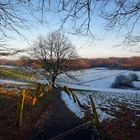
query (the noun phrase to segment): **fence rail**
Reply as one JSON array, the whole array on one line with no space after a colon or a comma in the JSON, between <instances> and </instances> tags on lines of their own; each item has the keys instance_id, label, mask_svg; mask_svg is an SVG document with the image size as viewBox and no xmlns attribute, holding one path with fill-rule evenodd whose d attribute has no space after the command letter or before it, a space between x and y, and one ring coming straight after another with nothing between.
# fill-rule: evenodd
<instances>
[{"instance_id":1,"label":"fence rail","mask_svg":"<svg viewBox=\"0 0 140 140\"><path fill-rule=\"evenodd\" d=\"M78 131L81 129L85 128L89 128L89 127L93 126L94 121L93 123L93 121L89 121L76 127L67 131L56 136L48 140L58 140L63 138Z\"/></svg>"}]
</instances>

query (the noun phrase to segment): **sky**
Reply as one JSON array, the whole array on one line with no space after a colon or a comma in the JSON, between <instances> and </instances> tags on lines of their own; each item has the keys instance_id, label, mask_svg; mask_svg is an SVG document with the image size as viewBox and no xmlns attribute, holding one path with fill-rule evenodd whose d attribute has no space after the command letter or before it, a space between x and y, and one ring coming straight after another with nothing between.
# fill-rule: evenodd
<instances>
[{"instance_id":1,"label":"sky","mask_svg":"<svg viewBox=\"0 0 140 140\"><path fill-rule=\"evenodd\" d=\"M136 46L132 48L124 47L115 47L115 45L117 45L121 43L122 37L117 31L105 32L104 27L104 21L96 16L95 14L94 19L94 24L91 24L91 28L92 30L96 35L97 39L95 40L91 37L87 37L79 35L74 35L67 33L67 29L69 28L64 28L63 31L66 34L76 47L77 49L77 51L80 57L87 58L97 58L116 57L123 57L140 56L140 53L139 53L135 51L135 47L137 48L137 46ZM29 25L29 29L31 30L20 30L21 34L22 32L23 37L16 33L9 31L9 35L12 37L5 40L9 46L9 47L22 48L27 48L31 46L40 35L47 36L48 33L53 31L58 30L60 23L59 25L59 20L57 15L51 15L47 14L49 15L45 15L44 19L47 19L47 21L50 21L44 24L36 23L31 23L31 25Z\"/></svg>"},{"instance_id":2,"label":"sky","mask_svg":"<svg viewBox=\"0 0 140 140\"><path fill-rule=\"evenodd\" d=\"M121 38L118 37L117 40L115 37L117 36L111 36L108 34L107 34L102 38L104 39L95 40L92 38L87 37L79 35L76 35L66 34L72 42L76 47L78 53L80 57L85 58L98 58L117 57L126 57L139 56L140 54L140 53L135 52L135 48L119 47L114 46L118 44L121 42ZM11 39L8 39L7 43L11 45L8 46L22 49L23 48L28 48L33 45L33 44L37 39L40 35L47 36L48 33L53 31L56 30L57 30L57 28L49 27L46 25L40 25L36 27L38 28L33 28L29 31L24 31L24 33L22 32L24 35L25 39L22 37L16 34L13 35L15 36ZM12 57L9 58L18 58L14 56ZM28 44L29 43L31 44Z\"/></svg>"},{"instance_id":3,"label":"sky","mask_svg":"<svg viewBox=\"0 0 140 140\"><path fill-rule=\"evenodd\" d=\"M80 57L87 58L98 58L117 57L124 57L139 56L140 54L140 53L135 52L135 49L133 48L115 47L115 45L119 44L121 41L121 36L120 38L117 34L113 36L110 36L113 34L106 33L101 39L97 40L95 40L92 38L87 37L79 35L73 35L65 33L76 47L78 53ZM35 41L40 35L47 36L48 33L58 29L58 28L52 25L51 26L38 24L38 26L33 26L30 31L22 31L23 34L26 39L20 36L15 33L13 33L12 38L7 40L7 43L11 45L8 46L12 47L19 48L29 48ZM14 55L13 57L9 57L12 58L16 58ZM97 29L97 33L99 30L100 29ZM29 42L30 44L27 43Z\"/></svg>"}]
</instances>

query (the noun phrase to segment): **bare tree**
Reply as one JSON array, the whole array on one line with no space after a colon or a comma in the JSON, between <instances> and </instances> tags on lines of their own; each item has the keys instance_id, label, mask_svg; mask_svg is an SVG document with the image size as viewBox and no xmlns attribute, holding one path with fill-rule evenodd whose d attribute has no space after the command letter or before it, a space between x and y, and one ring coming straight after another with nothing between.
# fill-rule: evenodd
<instances>
[{"instance_id":1,"label":"bare tree","mask_svg":"<svg viewBox=\"0 0 140 140\"><path fill-rule=\"evenodd\" d=\"M33 48L33 52L32 56L33 56L38 59L42 66L46 71L47 72L51 75L52 86L54 86L55 82L56 79L58 75L63 73L67 74L67 72L70 68L70 66L72 62L72 60L77 58L77 54L74 46L71 42L63 33L56 31L57 32L53 32L48 35L47 38L40 37L38 41L39 42L36 42Z\"/></svg>"}]
</instances>

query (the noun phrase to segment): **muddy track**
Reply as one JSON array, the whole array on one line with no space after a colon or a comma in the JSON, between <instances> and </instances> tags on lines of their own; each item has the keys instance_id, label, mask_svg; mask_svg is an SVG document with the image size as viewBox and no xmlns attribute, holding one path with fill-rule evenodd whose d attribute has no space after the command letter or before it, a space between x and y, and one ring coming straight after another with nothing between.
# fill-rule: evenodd
<instances>
[{"instance_id":1,"label":"muddy track","mask_svg":"<svg viewBox=\"0 0 140 140\"><path fill-rule=\"evenodd\" d=\"M49 118L49 119L44 122L43 126L37 129L33 132L32 138L29 139L31 140L47 140L67 131L83 123L84 121L79 119L79 118L75 116L75 114L68 109L64 102L61 98L61 96L60 91L54 91L53 94L54 94L54 98L52 102L51 109L51 114ZM91 135L91 128L86 129L88 130L83 129L81 132L76 132L75 134L68 136L65 138L62 139L65 140L63 139L81 140L90 140L91 138L90 133Z\"/></svg>"}]
</instances>

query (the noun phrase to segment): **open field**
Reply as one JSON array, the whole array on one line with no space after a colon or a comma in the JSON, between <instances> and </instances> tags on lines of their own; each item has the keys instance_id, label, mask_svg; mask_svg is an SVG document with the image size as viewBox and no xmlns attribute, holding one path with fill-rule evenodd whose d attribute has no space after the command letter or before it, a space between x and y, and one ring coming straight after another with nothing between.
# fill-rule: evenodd
<instances>
[{"instance_id":1,"label":"open field","mask_svg":"<svg viewBox=\"0 0 140 140\"><path fill-rule=\"evenodd\" d=\"M131 136L135 134L136 138L132 137L130 139L136 139L140 136L138 136L138 132L140 127L140 93L139 86L140 88L140 81L134 82L133 81L134 87L135 88L131 88L117 89L111 87L111 86L114 81L116 76L120 74L128 75L130 73L136 73L139 77L140 79L140 73L138 70L137 72L125 70L116 70L100 69L100 67L97 71L97 69L90 69L78 71L73 72L77 80L73 80L69 81L67 78L63 77L59 79L58 85L61 86L64 84L66 85L73 90L75 90L79 99L81 103L82 104L88 107L90 104L89 100L88 95L92 95L96 105L97 111L99 118L103 125L105 125L104 124L109 126L110 132L105 132L111 134L113 139L120 139L119 135L122 135L121 139L125 139L123 138L129 139L129 137L127 136ZM80 108L79 105L74 103L72 99L72 96L71 98L63 91L61 94L62 99L64 100L66 104L79 118L83 118L85 115L85 110ZM114 129L115 125L117 125L116 128L118 129ZM121 126L122 128L124 132L121 131ZM91 109L87 111L91 112Z\"/></svg>"},{"instance_id":2,"label":"open field","mask_svg":"<svg viewBox=\"0 0 140 140\"><path fill-rule=\"evenodd\" d=\"M76 78L78 80L74 80L68 81L68 79L62 78L65 81L61 82L58 82L58 85L64 84L73 89L77 90L77 94L83 103L86 104L88 101L87 97L90 93L92 95L95 101L97 108L105 108L108 110L109 108L113 108L117 110L119 110L118 106L121 106L121 104L125 104L134 109L136 109L140 108L140 90L136 89L139 88L137 87L133 89L116 89L111 87L111 86L114 81L116 76L120 74L123 74L128 75L128 73L136 73L140 78L140 73L138 70L137 72L125 70L113 70L103 69L97 68L99 69L92 69L77 71L73 72L73 74ZM63 97L64 101L67 95L62 94L62 99ZM140 85L140 81L136 81L137 85L138 86ZM75 111L76 113L79 111ZM108 113L111 114L111 113L112 112ZM116 105L116 109L115 107Z\"/></svg>"},{"instance_id":3,"label":"open field","mask_svg":"<svg viewBox=\"0 0 140 140\"><path fill-rule=\"evenodd\" d=\"M120 74L128 75L130 73L136 73L140 77L140 72L125 70L109 70L105 68L94 68L92 69L87 69L83 70L73 71L70 73L76 78L72 79L68 78L64 75L60 75L57 81L56 86L62 87L66 85L70 88L75 91L78 98L81 103L86 108L81 108L78 104L73 101L72 96L71 98L63 91L61 91L61 98L65 103L68 109L74 113L76 117L82 120L87 117L87 113L91 114L90 103L88 96L92 94L96 107L98 116L105 134L113 139L121 138L121 139L132 137L130 138L135 140L139 137L138 133L140 126L140 91L139 89L140 85L140 81L133 81L134 88L126 88L122 89L112 88L111 86L114 81L116 76ZM0 70L2 70L2 74L0 82L0 92L1 90L0 99L0 108L2 111L0 114L0 121L2 122L0 126L0 130L3 137L6 137L7 133L8 135L7 139L14 138L18 139L17 135L23 135L23 131L27 132L27 134L30 134L31 130L35 125L37 126L36 120L38 120L40 115L47 109L49 109L53 100L54 96L48 97L46 93L44 97L39 97L39 104L35 107L29 105L30 100L36 91L36 83L40 82L45 84L48 83L48 79L45 79L42 74L42 70L28 69L21 68L9 67L5 67ZM22 131L19 131L16 125L16 112L17 100L21 89L26 89L28 94L27 99L26 103L25 101L24 118L23 123L29 125L23 125ZM39 120L38 122L42 122L41 125L44 122ZM40 130L46 133L44 129ZM121 130L122 127L123 133ZM42 135L42 132L39 133Z\"/></svg>"}]
</instances>

